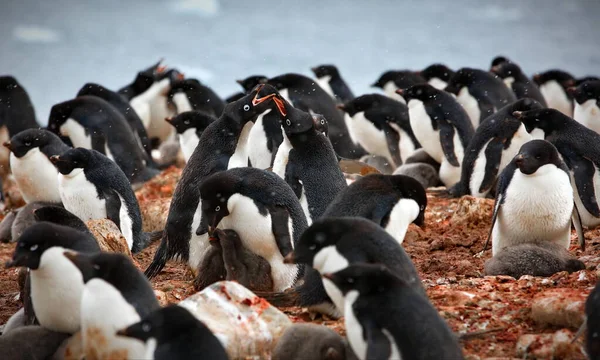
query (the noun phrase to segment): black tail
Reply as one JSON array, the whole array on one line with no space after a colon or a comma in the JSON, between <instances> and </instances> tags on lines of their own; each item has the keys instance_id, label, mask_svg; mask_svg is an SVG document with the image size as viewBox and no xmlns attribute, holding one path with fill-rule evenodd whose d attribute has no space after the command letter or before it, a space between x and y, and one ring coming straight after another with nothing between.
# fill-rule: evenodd
<instances>
[{"instance_id":1,"label":"black tail","mask_svg":"<svg viewBox=\"0 0 600 360\"><path fill-rule=\"evenodd\" d=\"M163 234L163 229L158 231L150 232L144 232L140 233L138 241L133 243L132 249L132 253L137 253L143 250L147 247L153 242L162 238Z\"/></svg>"},{"instance_id":2,"label":"black tail","mask_svg":"<svg viewBox=\"0 0 600 360\"><path fill-rule=\"evenodd\" d=\"M166 263L170 257L168 247L168 243L166 238L167 234L165 233L162 240L157 250L151 263L145 271L145 274L148 279L154 278L164 267Z\"/></svg>"},{"instance_id":3,"label":"black tail","mask_svg":"<svg viewBox=\"0 0 600 360\"><path fill-rule=\"evenodd\" d=\"M294 287L288 289L283 292L276 293L270 292L255 292L256 295L266 300L274 306L279 307L289 307L300 306L300 296L298 288Z\"/></svg>"}]
</instances>

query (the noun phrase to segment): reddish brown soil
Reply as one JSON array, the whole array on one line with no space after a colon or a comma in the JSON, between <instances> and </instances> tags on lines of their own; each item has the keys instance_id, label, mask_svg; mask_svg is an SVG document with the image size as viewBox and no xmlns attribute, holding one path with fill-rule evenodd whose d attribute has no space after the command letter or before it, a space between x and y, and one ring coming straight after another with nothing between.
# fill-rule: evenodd
<instances>
[{"instance_id":1,"label":"reddish brown soil","mask_svg":"<svg viewBox=\"0 0 600 360\"><path fill-rule=\"evenodd\" d=\"M500 329L495 332L469 338L461 341L466 355L470 358L501 357L515 357L515 343L520 335L528 333L550 333L559 329L536 325L530 318L532 297L543 290L554 288L573 288L589 292L597 281L596 269L600 261L598 254L600 246L600 230L586 231L587 247L585 252L580 251L573 236L571 252L586 263L587 269L574 274L560 273L546 280L539 278L525 278L518 280L508 277L483 277L483 263L492 256L489 249L482 258L474 257L482 248L489 230L491 214L486 219L461 225L452 224L450 220L460 200L439 198L430 194L426 218L426 230L411 225L403 245L420 272L430 298L433 303L455 332L460 333L479 331L483 329ZM191 276L183 265L172 262L153 281L154 289L163 291L166 295L168 302L175 303L193 294ZM12 314L18 310L21 304L18 298L17 270L1 268L0 273L0 324L5 323ZM137 192L142 206L145 200L171 196L174 186L173 182L178 179L180 171L174 168L166 171L165 178L158 179ZM313 319L303 308L282 309L295 321L310 321L324 324L344 334L343 320L334 321L320 317ZM149 264L158 244L153 245L135 257L143 269ZM5 263L11 256L15 244L0 244L0 262Z\"/></svg>"}]
</instances>

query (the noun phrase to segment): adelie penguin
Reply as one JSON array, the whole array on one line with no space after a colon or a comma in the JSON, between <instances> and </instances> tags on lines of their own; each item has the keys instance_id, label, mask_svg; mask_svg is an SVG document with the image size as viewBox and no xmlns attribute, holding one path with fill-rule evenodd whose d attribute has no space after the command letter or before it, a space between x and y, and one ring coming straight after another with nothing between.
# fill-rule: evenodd
<instances>
[{"instance_id":1,"label":"adelie penguin","mask_svg":"<svg viewBox=\"0 0 600 360\"><path fill-rule=\"evenodd\" d=\"M564 162L568 168L575 199L575 203L580 214L583 225L592 228L600 225L600 209L598 205L600 190L600 150L597 145L600 141L600 135L594 131L589 129L555 109L540 109L523 112L516 112L512 114L522 122L530 133L534 132L543 134L545 139L553 144L558 150Z\"/></svg>"},{"instance_id":2,"label":"adelie penguin","mask_svg":"<svg viewBox=\"0 0 600 360\"><path fill-rule=\"evenodd\" d=\"M469 116L474 129L477 128L483 120L501 108L517 100L512 90L507 87L502 80L495 75L489 72L477 69L469 68L461 68L451 78L445 90L450 93L456 95L456 99L463 107Z\"/></svg>"},{"instance_id":3,"label":"adelie penguin","mask_svg":"<svg viewBox=\"0 0 600 360\"><path fill-rule=\"evenodd\" d=\"M353 360L351 352L344 338L343 338L333 330L325 326L308 323L295 323L286 329L282 336L278 340L272 354L272 360L302 360L306 359L317 360Z\"/></svg>"},{"instance_id":4,"label":"adelie penguin","mask_svg":"<svg viewBox=\"0 0 600 360\"><path fill-rule=\"evenodd\" d=\"M270 85L261 85L243 98L227 105L219 119L211 123L203 132L197 146L185 167L173 195L161 243L155 254L152 262L146 270L146 275L151 278L158 274L168 260L176 258L187 263L192 271L196 272L202 260L210 248L207 234L197 236L196 231L202 221L200 194L200 185L204 179L213 174L234 167L247 166L248 162L247 136L252 125L259 115L275 106L271 100L278 92ZM205 220L201 223L206 224Z\"/></svg>"},{"instance_id":5,"label":"adelie penguin","mask_svg":"<svg viewBox=\"0 0 600 360\"><path fill-rule=\"evenodd\" d=\"M350 88L341 76L336 66L329 64L324 64L311 68L311 70L315 75L318 85L326 92L339 104L345 103L353 99L354 95Z\"/></svg>"},{"instance_id":6,"label":"adelie penguin","mask_svg":"<svg viewBox=\"0 0 600 360\"><path fill-rule=\"evenodd\" d=\"M228 103L241 99L243 97L257 86L260 84L264 84L267 83L268 79L265 75L253 75L241 80L235 80L243 88L243 92L239 92L232 95L225 99L225 102Z\"/></svg>"},{"instance_id":7,"label":"adelie penguin","mask_svg":"<svg viewBox=\"0 0 600 360\"><path fill-rule=\"evenodd\" d=\"M491 69L499 65L506 63L510 63L512 62L510 59L503 55L499 55L492 59L490 67L490 72L491 70Z\"/></svg>"},{"instance_id":8,"label":"adelie penguin","mask_svg":"<svg viewBox=\"0 0 600 360\"><path fill-rule=\"evenodd\" d=\"M567 116L572 117L573 115L573 102L567 91L568 88L576 85L575 78L571 74L561 70L549 70L545 72L536 74L533 76L533 80L538 86L549 108L557 109Z\"/></svg>"},{"instance_id":9,"label":"adelie penguin","mask_svg":"<svg viewBox=\"0 0 600 360\"><path fill-rule=\"evenodd\" d=\"M146 344L146 359L161 360L177 360L198 359L202 358L218 360L228 360L229 358L223 346L218 339L205 324L200 321L185 308L177 305L170 305L153 312L144 317L138 322L118 331L117 335L126 338L138 339Z\"/></svg>"},{"instance_id":10,"label":"adelie penguin","mask_svg":"<svg viewBox=\"0 0 600 360\"><path fill-rule=\"evenodd\" d=\"M51 110L48 122L48 129L54 133L66 136L70 139L74 146L98 151L117 163L132 183L141 183L146 181L158 174L158 170L148 167L145 160L147 155L140 147L123 115L109 103L102 99L94 96L81 96L71 100L54 105Z\"/></svg>"},{"instance_id":11,"label":"adelie penguin","mask_svg":"<svg viewBox=\"0 0 600 360\"><path fill-rule=\"evenodd\" d=\"M544 108L541 104L531 99L522 99L502 108L487 118L480 124L466 149L462 164L460 182L448 191L455 197L470 195L481 198L486 197L493 192L499 175L517 154L522 145L534 138L520 121L513 116L513 112Z\"/></svg>"},{"instance_id":12,"label":"adelie penguin","mask_svg":"<svg viewBox=\"0 0 600 360\"><path fill-rule=\"evenodd\" d=\"M42 359L55 359L59 358L56 353L63 342L69 338L69 334L49 330L41 326L22 326L0 336L0 352L4 360Z\"/></svg>"},{"instance_id":13,"label":"adelie penguin","mask_svg":"<svg viewBox=\"0 0 600 360\"><path fill-rule=\"evenodd\" d=\"M544 97L536 84L525 75L517 64L513 62L505 62L492 67L491 71L502 79L508 88L512 90L517 99L531 98L540 103L543 107L547 106Z\"/></svg>"},{"instance_id":14,"label":"adelie penguin","mask_svg":"<svg viewBox=\"0 0 600 360\"><path fill-rule=\"evenodd\" d=\"M411 127L415 136L425 151L436 161L441 164L439 172L440 179L448 188L460 181L461 171L461 164L467 147L474 133L473 127L466 112L453 96L428 84L414 85L405 91L399 90L407 100Z\"/></svg>"},{"instance_id":15,"label":"adelie penguin","mask_svg":"<svg viewBox=\"0 0 600 360\"><path fill-rule=\"evenodd\" d=\"M526 243L548 242L558 245L566 249L570 246L572 221L577 231L580 244L583 249L585 242L579 214L574 204L573 191L569 176L569 170L561 158L557 149L550 142L543 140L532 140L522 146L519 152L502 172L498 184L490 234L492 241L492 252L495 257L503 249Z\"/></svg>"},{"instance_id":16,"label":"adelie penguin","mask_svg":"<svg viewBox=\"0 0 600 360\"><path fill-rule=\"evenodd\" d=\"M292 251L300 236L307 227L307 220L297 197L287 183L274 173L254 168L236 168L214 174L201 183L200 188L202 215L206 220L207 226L201 225L196 232L199 236L207 232L211 234L217 227L236 231L245 247L268 261L271 267L271 274L275 291L282 291L293 285L298 274L298 267L294 264L284 264L283 259Z\"/></svg>"},{"instance_id":17,"label":"adelie penguin","mask_svg":"<svg viewBox=\"0 0 600 360\"><path fill-rule=\"evenodd\" d=\"M585 311L586 319L582 327L587 325L586 344L586 351L589 358L595 360L600 358L600 282L598 282L590 293L585 304Z\"/></svg>"},{"instance_id":18,"label":"adelie penguin","mask_svg":"<svg viewBox=\"0 0 600 360\"><path fill-rule=\"evenodd\" d=\"M175 105L178 114L191 110L202 111L216 117L220 116L225 106L225 103L212 89L195 79L186 79L184 80L179 80L174 82L168 94L169 100Z\"/></svg>"},{"instance_id":19,"label":"adelie penguin","mask_svg":"<svg viewBox=\"0 0 600 360\"><path fill-rule=\"evenodd\" d=\"M420 145L412 131L410 123L408 109L404 104L385 96L378 94L365 94L337 107L349 114L351 119L348 124L350 132L356 141L371 154L386 157L394 168L400 166Z\"/></svg>"},{"instance_id":20,"label":"adelie penguin","mask_svg":"<svg viewBox=\"0 0 600 360\"><path fill-rule=\"evenodd\" d=\"M269 83L276 87L280 94L284 98L294 106L302 110L310 113L321 114L327 119L329 127L329 137L336 152L339 156L350 159L358 159L367 153L358 145L354 143L349 133L346 123L342 114L336 107L335 101L313 80L302 75L290 73L269 79Z\"/></svg>"},{"instance_id":21,"label":"adelie penguin","mask_svg":"<svg viewBox=\"0 0 600 360\"><path fill-rule=\"evenodd\" d=\"M354 264L340 271L324 274L325 278L343 295L345 306L344 314L347 337L354 352L359 359L420 359L427 360L450 359L463 359L463 353L456 337L426 296L416 291L405 281L397 276L385 266L381 264Z\"/></svg>"},{"instance_id":22,"label":"adelie penguin","mask_svg":"<svg viewBox=\"0 0 600 360\"><path fill-rule=\"evenodd\" d=\"M338 160L334 150L327 136L327 122L323 116L312 115L295 108L283 99L276 98L272 100L279 104L277 112L281 118L281 122L285 133L284 141L277 152L272 171L283 178L292 189L299 200L309 224L321 216L331 201L335 198L338 193L347 187L346 180L338 164Z\"/></svg>"},{"instance_id":23,"label":"adelie penguin","mask_svg":"<svg viewBox=\"0 0 600 360\"><path fill-rule=\"evenodd\" d=\"M76 148L68 151L59 156L49 158L59 171L58 182L61 200L66 209L85 221L95 219L103 219L107 218L114 222L123 234L131 251L135 253L141 251L162 234L162 232L152 233L142 232L142 221L138 202L132 189L123 171L112 161L97 151L80 148Z\"/></svg>"},{"instance_id":24,"label":"adelie penguin","mask_svg":"<svg viewBox=\"0 0 600 360\"><path fill-rule=\"evenodd\" d=\"M27 129L12 137L11 141L4 143L5 148L10 149L11 153L10 157L11 169L18 187L27 203L43 201L44 202L61 203L57 178L58 172L51 162L50 157L62 154L70 149L58 136L46 130L40 129Z\"/></svg>"},{"instance_id":25,"label":"adelie penguin","mask_svg":"<svg viewBox=\"0 0 600 360\"><path fill-rule=\"evenodd\" d=\"M166 121L174 127L179 137L179 144L185 160L187 163L198 144L203 131L213 122L217 119L217 118L202 111L186 111L172 118L167 118Z\"/></svg>"},{"instance_id":26,"label":"adelie penguin","mask_svg":"<svg viewBox=\"0 0 600 360\"><path fill-rule=\"evenodd\" d=\"M84 254L73 252L67 252L63 255L77 267L79 275L85 283L81 299L81 334L83 351L86 358L108 359L112 358L143 359L147 358L145 344L139 340L118 336L117 331L138 322L144 317L160 308L154 292L149 282L126 255L115 253Z\"/></svg>"},{"instance_id":27,"label":"adelie penguin","mask_svg":"<svg viewBox=\"0 0 600 360\"><path fill-rule=\"evenodd\" d=\"M406 105L406 101L402 95L396 91L399 89L406 89L414 85L427 83L427 80L422 76L412 71L406 70L397 71L391 70L383 73L376 82L371 85L373 87L382 89L387 96Z\"/></svg>"},{"instance_id":28,"label":"adelie penguin","mask_svg":"<svg viewBox=\"0 0 600 360\"><path fill-rule=\"evenodd\" d=\"M449 68L443 64L432 64L419 72L419 75L426 79L427 83L428 83L437 89L441 90L445 89L450 79L454 75L454 71Z\"/></svg>"},{"instance_id":29,"label":"adelie penguin","mask_svg":"<svg viewBox=\"0 0 600 360\"><path fill-rule=\"evenodd\" d=\"M573 117L577 122L600 134L600 81L586 81L576 87L567 88L568 93L574 98L574 113Z\"/></svg>"}]
</instances>

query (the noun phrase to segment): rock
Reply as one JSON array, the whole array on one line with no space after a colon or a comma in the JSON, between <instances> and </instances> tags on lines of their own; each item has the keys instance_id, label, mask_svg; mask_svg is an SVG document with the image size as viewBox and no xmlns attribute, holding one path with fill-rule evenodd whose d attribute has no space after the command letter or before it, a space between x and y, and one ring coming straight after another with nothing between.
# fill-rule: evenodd
<instances>
[{"instance_id":1,"label":"rock","mask_svg":"<svg viewBox=\"0 0 600 360\"><path fill-rule=\"evenodd\" d=\"M160 290L154 290L155 295L160 305L160 306L164 307L164 306L168 305L168 301L165 292L164 292Z\"/></svg>"},{"instance_id":2,"label":"rock","mask_svg":"<svg viewBox=\"0 0 600 360\"><path fill-rule=\"evenodd\" d=\"M101 250L107 252L111 252L122 253L131 256L131 252L126 241L126 240L119 230L115 223L108 219L102 219L98 220L91 220L86 222L87 226L97 240Z\"/></svg>"},{"instance_id":3,"label":"rock","mask_svg":"<svg viewBox=\"0 0 600 360\"><path fill-rule=\"evenodd\" d=\"M143 228L141 229L145 232L152 232L162 230L164 229L169 211L171 200L170 198L160 198L144 201L140 206Z\"/></svg>"},{"instance_id":4,"label":"rock","mask_svg":"<svg viewBox=\"0 0 600 360\"><path fill-rule=\"evenodd\" d=\"M523 335L517 340L516 349L516 356L521 358L534 359L586 359L582 347L578 343L570 344L575 334L566 329L562 329L552 334L527 334Z\"/></svg>"},{"instance_id":5,"label":"rock","mask_svg":"<svg viewBox=\"0 0 600 360\"><path fill-rule=\"evenodd\" d=\"M587 294L581 290L565 288L560 288L556 289L550 289L536 295L533 300L531 317L537 323L545 325L551 325L575 328L579 328L583 322L585 317L584 311Z\"/></svg>"},{"instance_id":6,"label":"rock","mask_svg":"<svg viewBox=\"0 0 600 360\"><path fill-rule=\"evenodd\" d=\"M492 199L477 198L472 196L463 196L459 201L456 209L450 221L454 225L461 225L469 228L480 227L482 222L488 225L486 226L491 226L491 220L493 213L494 200Z\"/></svg>"},{"instance_id":7,"label":"rock","mask_svg":"<svg viewBox=\"0 0 600 360\"><path fill-rule=\"evenodd\" d=\"M409 164L404 164L397 168L393 173L395 175L404 175L409 176L413 178L419 182L425 189L437 186L440 182L438 174L435 168L429 164L423 163L413 163Z\"/></svg>"},{"instance_id":8,"label":"rock","mask_svg":"<svg viewBox=\"0 0 600 360\"><path fill-rule=\"evenodd\" d=\"M215 283L202 291L186 299L178 304L189 310L211 330L222 343L231 359L244 359L248 357L270 358L275 345L284 332L293 323L286 315L236 282L225 281Z\"/></svg>"},{"instance_id":9,"label":"rock","mask_svg":"<svg viewBox=\"0 0 600 360\"><path fill-rule=\"evenodd\" d=\"M375 155L365 155L359 160L366 164L374 167L378 170L383 174L390 174L394 171L394 167L386 157Z\"/></svg>"},{"instance_id":10,"label":"rock","mask_svg":"<svg viewBox=\"0 0 600 360\"><path fill-rule=\"evenodd\" d=\"M13 176L12 175L4 178L2 182L2 187L5 198L4 206L0 204L1 210L5 207L9 209L15 209L23 206L26 204Z\"/></svg>"}]
</instances>

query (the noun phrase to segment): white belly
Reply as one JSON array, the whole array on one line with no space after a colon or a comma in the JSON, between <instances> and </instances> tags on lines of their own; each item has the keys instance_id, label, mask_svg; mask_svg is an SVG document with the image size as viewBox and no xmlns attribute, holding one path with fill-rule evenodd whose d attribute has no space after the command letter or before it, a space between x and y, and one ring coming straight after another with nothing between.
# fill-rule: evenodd
<instances>
[{"instance_id":1,"label":"white belly","mask_svg":"<svg viewBox=\"0 0 600 360\"><path fill-rule=\"evenodd\" d=\"M264 128L263 117L272 110L269 108L266 112L258 116L255 124L250 131L248 141L248 155L253 168L268 169L271 165L271 161L272 155L268 148L268 139Z\"/></svg>"},{"instance_id":2,"label":"white belly","mask_svg":"<svg viewBox=\"0 0 600 360\"><path fill-rule=\"evenodd\" d=\"M128 212L128 208L126 203L121 195L119 193L119 199L121 203L120 210L119 208L119 213L120 229L127 242L129 249L131 249L134 241L133 236L133 223L131 218Z\"/></svg>"},{"instance_id":3,"label":"white belly","mask_svg":"<svg viewBox=\"0 0 600 360\"><path fill-rule=\"evenodd\" d=\"M300 203L307 220L307 222L309 226L311 225L313 220L310 214L310 208L306 195L304 186L302 186L302 191L301 196L299 200ZM303 185L301 181L299 182Z\"/></svg>"},{"instance_id":4,"label":"white belly","mask_svg":"<svg viewBox=\"0 0 600 360\"><path fill-rule=\"evenodd\" d=\"M571 234L570 227L573 208L573 191L567 174L553 165L548 164L539 168L534 175L526 176L517 169L506 191L506 199L500 210L492 232L493 255L497 254L503 248L519 244L545 241L555 243L568 249Z\"/></svg>"},{"instance_id":5,"label":"white belly","mask_svg":"<svg viewBox=\"0 0 600 360\"><path fill-rule=\"evenodd\" d=\"M398 143L400 153L400 157L403 163L413 154L416 149L415 145L411 137L401 128L397 124L391 123L389 124L399 135L399 145ZM395 164L398 166L401 164Z\"/></svg>"},{"instance_id":6,"label":"white belly","mask_svg":"<svg viewBox=\"0 0 600 360\"><path fill-rule=\"evenodd\" d=\"M69 118L60 126L60 131L61 135L69 137L74 147L80 147L88 149L92 149L92 143L90 135L86 134L85 129L83 126L73 119Z\"/></svg>"},{"instance_id":7,"label":"white belly","mask_svg":"<svg viewBox=\"0 0 600 360\"><path fill-rule=\"evenodd\" d=\"M344 269L349 266L349 263L343 255L338 252L335 246L331 245L323 248L314 257L313 264L313 268L321 274L331 273L335 273ZM324 287L326 292L332 301L343 314L345 307L344 297L343 294L332 281L322 277Z\"/></svg>"},{"instance_id":8,"label":"white belly","mask_svg":"<svg viewBox=\"0 0 600 360\"><path fill-rule=\"evenodd\" d=\"M412 99L408 103L410 123L414 134L424 150L435 160L439 163L441 163L444 155L439 138L439 130L434 130L429 116L426 112L424 105L421 101Z\"/></svg>"},{"instance_id":9,"label":"white belly","mask_svg":"<svg viewBox=\"0 0 600 360\"><path fill-rule=\"evenodd\" d=\"M11 151L10 158L10 165L17 184L23 196L24 200L28 203L39 201L60 203L61 201L58 185L58 172L54 166L44 154L38 148L34 148L22 157L18 159Z\"/></svg>"},{"instance_id":10,"label":"white belly","mask_svg":"<svg viewBox=\"0 0 600 360\"><path fill-rule=\"evenodd\" d=\"M351 125L353 130L352 131L359 143L365 150L371 154L386 157L392 164L394 163L387 145L386 139L384 131L376 128L375 125L364 116L364 112L358 112L352 118Z\"/></svg>"},{"instance_id":11,"label":"white belly","mask_svg":"<svg viewBox=\"0 0 600 360\"><path fill-rule=\"evenodd\" d=\"M549 108L553 108L560 111L569 117L573 117L573 104L567 95L562 87L558 82L552 80L547 82L540 86L540 91L544 98Z\"/></svg>"},{"instance_id":12,"label":"white belly","mask_svg":"<svg viewBox=\"0 0 600 360\"><path fill-rule=\"evenodd\" d=\"M396 93L396 90L398 90L398 88L393 81L389 81L384 85L383 90L386 95L391 98L404 104L406 104L406 102L404 98L400 95Z\"/></svg>"},{"instance_id":13,"label":"white belly","mask_svg":"<svg viewBox=\"0 0 600 360\"><path fill-rule=\"evenodd\" d=\"M348 113L344 113L344 121L349 135L351 139L354 144L358 144L359 143L357 138L353 131L352 126L352 118Z\"/></svg>"},{"instance_id":14,"label":"white belly","mask_svg":"<svg viewBox=\"0 0 600 360\"><path fill-rule=\"evenodd\" d=\"M188 264L192 272L197 276L198 274L198 269L200 264L206 255L211 246L208 240L208 234L204 234L200 236L196 235L196 230L199 226L201 221L202 204L201 200L200 200L194 214L190 231L191 231L191 236L189 242L189 253Z\"/></svg>"},{"instance_id":15,"label":"white belly","mask_svg":"<svg viewBox=\"0 0 600 360\"><path fill-rule=\"evenodd\" d=\"M141 120L145 128L148 130L151 120L151 113L150 106L146 100L142 96L138 96L131 99L130 104L138 116Z\"/></svg>"},{"instance_id":16,"label":"white belly","mask_svg":"<svg viewBox=\"0 0 600 360\"><path fill-rule=\"evenodd\" d=\"M177 113L180 114L184 112L190 111L194 110L193 109L186 94L182 92L179 92L174 94L172 100L175 105L177 109Z\"/></svg>"},{"instance_id":17,"label":"white belly","mask_svg":"<svg viewBox=\"0 0 600 360\"><path fill-rule=\"evenodd\" d=\"M330 96L335 100L335 95L330 85L331 76L329 75L328 75L321 78L315 79L315 82Z\"/></svg>"},{"instance_id":18,"label":"white belly","mask_svg":"<svg viewBox=\"0 0 600 360\"><path fill-rule=\"evenodd\" d=\"M435 77L433 78L432 78L428 81L429 85L430 85L439 90L443 90L446 88L447 84L448 83L436 77Z\"/></svg>"},{"instance_id":19,"label":"white belly","mask_svg":"<svg viewBox=\"0 0 600 360\"><path fill-rule=\"evenodd\" d=\"M420 211L420 208L417 202L411 199L400 199L392 209L390 214L389 221L385 228L385 230L401 244L402 244L409 225L417 218Z\"/></svg>"},{"instance_id":20,"label":"white belly","mask_svg":"<svg viewBox=\"0 0 600 360\"><path fill-rule=\"evenodd\" d=\"M191 128L186 130L181 134L179 135L179 139L180 147L182 151L186 164L193 153L199 142L199 139L196 133L196 128Z\"/></svg>"},{"instance_id":21,"label":"white belly","mask_svg":"<svg viewBox=\"0 0 600 360\"><path fill-rule=\"evenodd\" d=\"M288 163L289 153L292 148L290 141L284 133L283 141L280 145L277 151L273 164L272 171L283 179L285 179L285 171Z\"/></svg>"},{"instance_id":22,"label":"white belly","mask_svg":"<svg viewBox=\"0 0 600 360\"><path fill-rule=\"evenodd\" d=\"M347 337L352 349L356 355L361 360L367 360L367 354L368 344L363 333L363 328L354 313L352 306L359 296L358 290L352 290L345 295L345 307L344 314Z\"/></svg>"},{"instance_id":23,"label":"white belly","mask_svg":"<svg viewBox=\"0 0 600 360\"><path fill-rule=\"evenodd\" d=\"M457 100L466 111L473 125L473 128L476 130L480 122L481 113L478 102L469 92L468 87L464 87L458 92Z\"/></svg>"},{"instance_id":24,"label":"white belly","mask_svg":"<svg viewBox=\"0 0 600 360\"><path fill-rule=\"evenodd\" d=\"M147 132L149 138L158 138L162 142L169 138L176 130L164 119L177 115L174 111L168 107L167 98L161 95L156 97L150 104L151 121Z\"/></svg>"},{"instance_id":25,"label":"white belly","mask_svg":"<svg viewBox=\"0 0 600 360\"><path fill-rule=\"evenodd\" d=\"M239 137L234 154L231 157L228 163L228 169L240 167L248 167L248 153L249 155L248 146L248 141L251 130L254 124L249 121L244 126Z\"/></svg>"},{"instance_id":26,"label":"white belly","mask_svg":"<svg viewBox=\"0 0 600 360\"><path fill-rule=\"evenodd\" d=\"M594 228L600 225L600 218L595 217L585 209L582 202L581 202L577 188L575 185L575 180L572 174L571 175L572 186L574 193L575 203L580 214L581 220L583 225L589 228ZM600 177L598 168L596 168L593 179L593 183L596 196L597 200L600 196Z\"/></svg>"},{"instance_id":27,"label":"white belly","mask_svg":"<svg viewBox=\"0 0 600 360\"><path fill-rule=\"evenodd\" d=\"M585 102L581 105L575 102L574 111L574 119L581 124L594 131L600 134L600 109L595 99L590 99Z\"/></svg>"},{"instance_id":28,"label":"white belly","mask_svg":"<svg viewBox=\"0 0 600 360\"><path fill-rule=\"evenodd\" d=\"M72 173L68 175L59 174L58 179L60 195L62 202L66 209L74 214L84 221L95 219L103 219L107 217L105 199L99 199L96 187L86 179L85 175L82 169L74 169Z\"/></svg>"},{"instance_id":29,"label":"white belly","mask_svg":"<svg viewBox=\"0 0 600 360\"><path fill-rule=\"evenodd\" d=\"M454 152L459 164L458 168L450 164L445 156L444 157L440 165L440 170L439 172L440 180L444 183L446 187L450 187L457 183L460 180L462 163L464 156L464 150L457 131L455 131L453 139L454 147Z\"/></svg>"}]
</instances>

